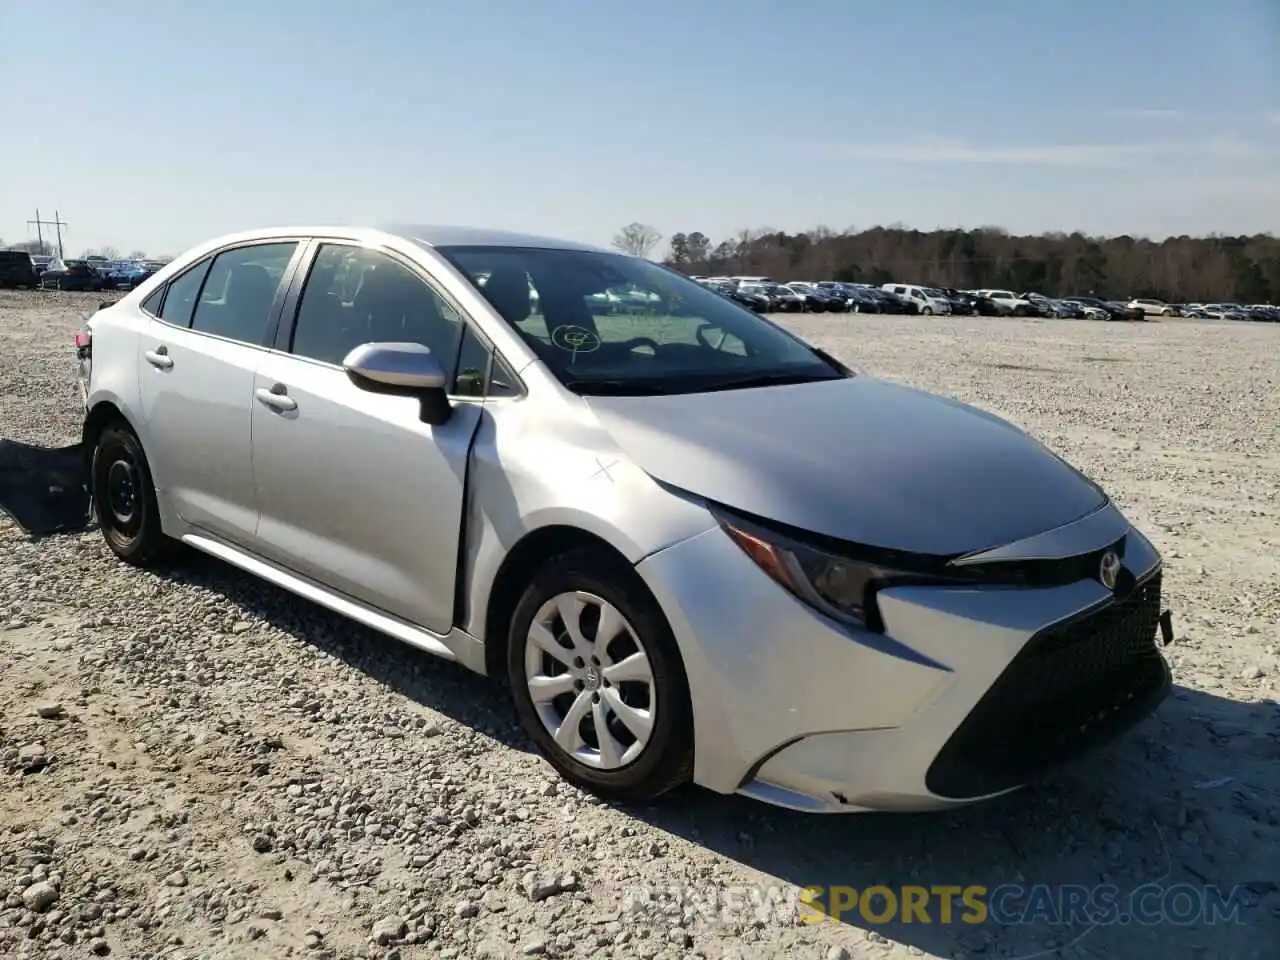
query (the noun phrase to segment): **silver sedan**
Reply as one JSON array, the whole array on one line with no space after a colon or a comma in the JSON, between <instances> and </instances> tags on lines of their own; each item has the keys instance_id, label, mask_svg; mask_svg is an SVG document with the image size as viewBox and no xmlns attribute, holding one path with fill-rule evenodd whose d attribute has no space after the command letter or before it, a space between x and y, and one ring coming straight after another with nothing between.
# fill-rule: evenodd
<instances>
[{"instance_id":1,"label":"silver sedan","mask_svg":"<svg viewBox=\"0 0 1280 960\"><path fill-rule=\"evenodd\" d=\"M1096 485L1015 426L960 403L859 374L764 318L664 267L617 253L544 238L440 226L369 229L314 227L226 235L189 251L92 319L80 345L94 508L108 547L129 564L159 564L185 544L431 653L508 680L516 713L539 750L568 781L615 801L650 801L688 782L810 812L941 808L1004 793L1136 723L1167 695L1171 677L1155 635L1163 625L1160 555Z\"/></svg>"}]
</instances>

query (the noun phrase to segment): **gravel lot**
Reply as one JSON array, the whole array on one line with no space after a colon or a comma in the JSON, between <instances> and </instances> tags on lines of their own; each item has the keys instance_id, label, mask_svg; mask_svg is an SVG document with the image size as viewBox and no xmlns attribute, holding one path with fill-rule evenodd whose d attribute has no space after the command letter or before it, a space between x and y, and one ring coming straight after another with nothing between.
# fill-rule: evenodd
<instances>
[{"instance_id":1,"label":"gravel lot","mask_svg":"<svg viewBox=\"0 0 1280 960\"><path fill-rule=\"evenodd\" d=\"M398 645L208 559L157 576L115 563L95 532L32 543L0 516L0 956L245 957L796 957L1274 957L1280 922L1280 705L1280 327L1179 322L1140 324L845 316L785 321L857 367L976 403L1021 423L1103 484L1164 552L1178 641L1169 650L1179 688L1157 715L1091 764L1000 802L947 815L808 818L695 791L667 810L623 811L598 804L558 782L519 734L501 690L459 668ZM806 884L1113 884L1126 893L1146 883L1245 886L1240 923L1073 926L1043 920L1016 926L923 923L799 922L785 900ZM0 293L0 436L29 441L72 443L78 427L70 338L99 295Z\"/></svg>"}]
</instances>

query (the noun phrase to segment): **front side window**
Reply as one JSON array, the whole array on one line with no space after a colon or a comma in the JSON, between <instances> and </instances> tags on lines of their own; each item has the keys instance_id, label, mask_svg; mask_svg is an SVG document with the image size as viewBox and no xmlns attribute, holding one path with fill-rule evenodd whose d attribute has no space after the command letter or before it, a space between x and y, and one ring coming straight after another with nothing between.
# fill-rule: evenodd
<instances>
[{"instance_id":1,"label":"front side window","mask_svg":"<svg viewBox=\"0 0 1280 960\"><path fill-rule=\"evenodd\" d=\"M563 384L580 393L685 393L763 384L840 378L844 376L802 341L729 299L683 276L646 261L604 252L492 246L436 248L475 286Z\"/></svg>"},{"instance_id":2,"label":"front side window","mask_svg":"<svg viewBox=\"0 0 1280 960\"><path fill-rule=\"evenodd\" d=\"M321 245L302 292L290 345L291 353L339 366L354 347L371 342L415 342L428 347L447 376L450 372L463 321L456 311L416 273L383 252L346 244Z\"/></svg>"},{"instance_id":3,"label":"front side window","mask_svg":"<svg viewBox=\"0 0 1280 960\"><path fill-rule=\"evenodd\" d=\"M452 391L455 395L481 398L485 396L489 377L492 349L467 325L463 333Z\"/></svg>"},{"instance_id":4,"label":"front side window","mask_svg":"<svg viewBox=\"0 0 1280 960\"><path fill-rule=\"evenodd\" d=\"M197 304L191 325L194 330L253 345L264 344L271 321L271 311L284 274L297 247L296 241L246 246L225 251L214 259Z\"/></svg>"},{"instance_id":5,"label":"front side window","mask_svg":"<svg viewBox=\"0 0 1280 960\"><path fill-rule=\"evenodd\" d=\"M456 371L451 391L454 395L482 398L512 397L518 395L519 389L514 375L493 347L482 338L470 324L464 324Z\"/></svg>"}]
</instances>

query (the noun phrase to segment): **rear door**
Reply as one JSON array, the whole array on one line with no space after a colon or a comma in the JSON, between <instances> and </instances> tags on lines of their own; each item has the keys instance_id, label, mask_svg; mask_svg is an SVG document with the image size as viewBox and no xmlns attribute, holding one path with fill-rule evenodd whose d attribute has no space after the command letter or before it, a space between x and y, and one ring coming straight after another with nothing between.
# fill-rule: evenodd
<instances>
[{"instance_id":1,"label":"rear door","mask_svg":"<svg viewBox=\"0 0 1280 960\"><path fill-rule=\"evenodd\" d=\"M207 257L169 282L158 314L140 340L140 393L146 426L146 450L160 496L184 523L236 543L249 544L257 524L252 472L250 425L254 373L270 342L294 260L303 245L298 239L278 239L234 246Z\"/></svg>"}]
</instances>

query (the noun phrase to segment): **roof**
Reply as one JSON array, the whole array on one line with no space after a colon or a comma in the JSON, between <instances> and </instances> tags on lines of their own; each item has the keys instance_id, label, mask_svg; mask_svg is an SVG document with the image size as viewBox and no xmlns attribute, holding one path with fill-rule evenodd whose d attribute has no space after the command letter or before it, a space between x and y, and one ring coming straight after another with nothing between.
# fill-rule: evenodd
<instances>
[{"instance_id":1,"label":"roof","mask_svg":"<svg viewBox=\"0 0 1280 960\"><path fill-rule=\"evenodd\" d=\"M331 236L375 240L379 237L391 237L427 248L442 246L505 246L598 252L609 252L602 248L559 239L519 233L462 226L432 225L309 225L293 224L250 229L209 239L185 251L178 259L186 263L228 244L253 241L285 236Z\"/></svg>"},{"instance_id":2,"label":"roof","mask_svg":"<svg viewBox=\"0 0 1280 960\"><path fill-rule=\"evenodd\" d=\"M378 226L378 230L429 246L510 246L593 251L600 252L601 248L572 241L516 232L453 225L394 224Z\"/></svg>"}]
</instances>

